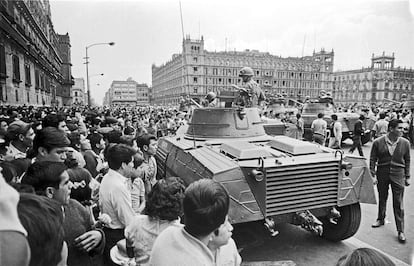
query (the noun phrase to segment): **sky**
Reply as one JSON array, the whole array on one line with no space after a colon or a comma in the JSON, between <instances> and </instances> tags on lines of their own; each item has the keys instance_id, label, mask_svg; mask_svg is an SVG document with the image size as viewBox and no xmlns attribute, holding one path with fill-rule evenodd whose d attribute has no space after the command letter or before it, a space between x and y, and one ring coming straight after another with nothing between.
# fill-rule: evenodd
<instances>
[{"instance_id":1,"label":"sky","mask_svg":"<svg viewBox=\"0 0 414 266\"><path fill-rule=\"evenodd\" d=\"M335 52L334 63L334 71L357 69L370 66L372 54L380 55L384 52L388 55L395 54L395 66L414 68L414 0L237 0L174 0L119 0L115 1L83 0L50 0L52 21L55 31L60 34L70 33L71 45L72 77L86 79L85 56L86 46L96 43L116 42L114 46L104 45L93 46L88 49L91 95L100 105L113 80L125 80L130 77L139 83L151 84L151 65L160 65L170 60L173 54L181 52L183 35L190 35L191 39L204 38L204 47L206 51L244 50L253 49L285 57L299 57L323 49ZM182 25L180 14L180 3L182 12Z\"/></svg>"}]
</instances>

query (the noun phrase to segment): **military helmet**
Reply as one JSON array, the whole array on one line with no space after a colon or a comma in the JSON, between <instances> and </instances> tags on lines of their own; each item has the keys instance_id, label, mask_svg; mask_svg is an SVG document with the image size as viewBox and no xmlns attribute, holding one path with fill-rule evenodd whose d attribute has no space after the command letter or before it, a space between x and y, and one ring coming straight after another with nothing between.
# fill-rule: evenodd
<instances>
[{"instance_id":1,"label":"military helmet","mask_svg":"<svg viewBox=\"0 0 414 266\"><path fill-rule=\"evenodd\" d=\"M252 76L254 75L253 70L252 68L248 67L244 67L239 71L239 75L240 77L243 76Z\"/></svg>"},{"instance_id":2,"label":"military helmet","mask_svg":"<svg viewBox=\"0 0 414 266\"><path fill-rule=\"evenodd\" d=\"M205 98L210 102L216 98L216 94L214 92L210 91L210 93L209 91Z\"/></svg>"}]
</instances>

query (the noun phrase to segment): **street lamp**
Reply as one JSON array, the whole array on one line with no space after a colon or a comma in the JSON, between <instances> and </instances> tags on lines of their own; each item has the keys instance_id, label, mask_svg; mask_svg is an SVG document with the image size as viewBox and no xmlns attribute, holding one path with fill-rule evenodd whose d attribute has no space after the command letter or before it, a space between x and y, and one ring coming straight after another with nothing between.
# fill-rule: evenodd
<instances>
[{"instance_id":1,"label":"street lamp","mask_svg":"<svg viewBox=\"0 0 414 266\"><path fill-rule=\"evenodd\" d=\"M90 75L90 79L91 77L100 76L104 76L104 73L100 73L98 74Z\"/></svg>"},{"instance_id":2,"label":"street lamp","mask_svg":"<svg viewBox=\"0 0 414 266\"><path fill-rule=\"evenodd\" d=\"M88 65L89 63L88 58L89 60L88 53L88 49L94 46L101 45L107 45L111 46L115 45L115 42L109 42L107 43L96 43L88 45L85 48L86 53L85 60L86 69L87 87L87 94L88 106L91 106L90 87L89 84L89 80Z\"/></svg>"}]
</instances>

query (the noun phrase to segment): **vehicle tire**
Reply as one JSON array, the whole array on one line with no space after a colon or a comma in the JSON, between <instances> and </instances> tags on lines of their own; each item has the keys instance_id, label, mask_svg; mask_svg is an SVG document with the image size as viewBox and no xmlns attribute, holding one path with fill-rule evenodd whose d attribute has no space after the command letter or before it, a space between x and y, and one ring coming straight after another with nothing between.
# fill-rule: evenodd
<instances>
[{"instance_id":1,"label":"vehicle tire","mask_svg":"<svg viewBox=\"0 0 414 266\"><path fill-rule=\"evenodd\" d=\"M323 232L322 237L335 242L343 240L348 238L352 236L356 233L359 228L361 220L361 211L359 202L354 204L345 206L337 208L341 215L339 219L337 224L333 224L329 222L326 218L321 219L324 224L323 227Z\"/></svg>"}]
</instances>

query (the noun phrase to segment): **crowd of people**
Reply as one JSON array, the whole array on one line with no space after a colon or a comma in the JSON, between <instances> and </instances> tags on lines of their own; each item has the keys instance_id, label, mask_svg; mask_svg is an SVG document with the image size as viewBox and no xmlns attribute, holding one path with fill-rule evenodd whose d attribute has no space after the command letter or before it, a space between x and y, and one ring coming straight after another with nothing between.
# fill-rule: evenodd
<instances>
[{"instance_id":1,"label":"crowd of people","mask_svg":"<svg viewBox=\"0 0 414 266\"><path fill-rule=\"evenodd\" d=\"M241 259L235 243L231 237L233 228L228 217L230 200L227 190L219 183L210 179L203 179L186 185L180 177L157 179L157 163L155 159L158 138L175 134L179 127L188 123L189 115L174 108L157 107L113 108L59 108L22 106L18 107L0 107L0 212L0 265L210 265L241 265ZM394 209L399 241L405 243L404 226L404 211L402 201L404 187L410 184L409 164L409 141L402 138L404 121L392 118L388 119L381 113L373 129L375 140L371 150L370 170L378 186L380 201L378 219L373 227L384 226L385 208L390 185L394 196ZM254 75L246 68L241 74L249 84L254 101L241 101L243 107L260 106L265 97L253 81L248 80ZM341 148L341 128L336 115L332 115L330 148ZM321 115L312 126L316 142L324 143L327 126ZM302 138L304 127L301 114L289 118L298 128L296 138ZM360 251L343 258L338 265L348 265L364 252ZM215 106L215 95L210 95L205 106ZM362 130L363 115L359 119L362 125L354 130ZM361 152L358 140L354 140L356 148Z\"/></svg>"},{"instance_id":2,"label":"crowd of people","mask_svg":"<svg viewBox=\"0 0 414 266\"><path fill-rule=\"evenodd\" d=\"M174 134L178 127L186 123L187 116L172 108L97 109L69 109L35 108L34 107L3 108L1 115L0 148L1 170L0 185L0 208L1 218L0 227L2 247L0 259L0 265L137 265L143 264L158 265L171 265L172 253L176 265L240 265L241 260L234 242L231 238L232 227L227 216L229 209L229 195L221 184L208 179L195 182L186 188L182 179L178 177L157 180L157 166L155 158L158 137ZM3 245L3 240L8 240L7 246ZM176 244L176 240L181 244L181 249Z\"/></svg>"}]
</instances>

